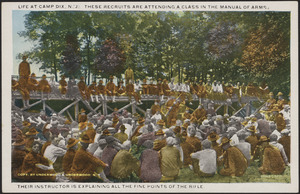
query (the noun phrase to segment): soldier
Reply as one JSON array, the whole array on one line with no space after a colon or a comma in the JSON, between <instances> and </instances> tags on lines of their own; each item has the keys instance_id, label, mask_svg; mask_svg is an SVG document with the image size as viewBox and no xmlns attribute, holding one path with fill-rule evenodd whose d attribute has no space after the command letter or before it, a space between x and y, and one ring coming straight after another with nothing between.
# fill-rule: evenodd
<instances>
[{"instance_id":1,"label":"soldier","mask_svg":"<svg viewBox=\"0 0 300 194\"><path fill-rule=\"evenodd\" d=\"M135 81L134 80L134 73L130 66L126 69L125 74L125 80L126 84L125 82L126 86L129 82L129 80Z\"/></svg>"},{"instance_id":2,"label":"soldier","mask_svg":"<svg viewBox=\"0 0 300 194\"><path fill-rule=\"evenodd\" d=\"M62 74L61 79L59 82L59 87L60 93L63 95L63 99L64 98L67 92L67 87L68 85L65 79L65 76L63 75Z\"/></svg>"},{"instance_id":3,"label":"soldier","mask_svg":"<svg viewBox=\"0 0 300 194\"><path fill-rule=\"evenodd\" d=\"M153 79L151 79L150 82L149 86L148 84L149 88L149 95L156 95L157 93L157 86L153 83Z\"/></svg>"},{"instance_id":4,"label":"soldier","mask_svg":"<svg viewBox=\"0 0 300 194\"><path fill-rule=\"evenodd\" d=\"M99 95L98 89L96 85L96 81L93 81L91 85L89 86L88 87L88 92L90 95L91 101L94 102L94 96L95 98L97 103L100 103L98 97L98 93Z\"/></svg>"},{"instance_id":5,"label":"soldier","mask_svg":"<svg viewBox=\"0 0 300 194\"><path fill-rule=\"evenodd\" d=\"M118 85L117 88L117 95L123 96L123 94L124 96L126 91L124 86L123 83L124 83L123 80L121 80Z\"/></svg>"},{"instance_id":6,"label":"soldier","mask_svg":"<svg viewBox=\"0 0 300 194\"><path fill-rule=\"evenodd\" d=\"M51 91L51 87L47 80L46 81L46 76L45 73L42 77L42 81L41 79L38 85L39 91L41 91L41 96L42 100L43 98L44 93L47 93L47 97L49 100L49 94Z\"/></svg>"},{"instance_id":7,"label":"soldier","mask_svg":"<svg viewBox=\"0 0 300 194\"><path fill-rule=\"evenodd\" d=\"M253 97L257 96L257 92L256 88L252 82L250 82L246 88L246 92L245 90L246 95Z\"/></svg>"},{"instance_id":8,"label":"soldier","mask_svg":"<svg viewBox=\"0 0 300 194\"><path fill-rule=\"evenodd\" d=\"M89 94L88 87L87 87L85 82L84 81L84 77L82 76L81 75L79 83L77 85L83 99L85 100L89 100L90 96Z\"/></svg>"},{"instance_id":9,"label":"soldier","mask_svg":"<svg viewBox=\"0 0 300 194\"><path fill-rule=\"evenodd\" d=\"M21 93L23 98L23 102L24 106L28 106L29 104L29 98L30 100L29 92L27 86L28 88L28 82L31 71L30 70L30 66L28 62L26 61L27 57L28 56L23 56L22 59L23 60L19 65L19 79L20 93Z\"/></svg>"},{"instance_id":10,"label":"soldier","mask_svg":"<svg viewBox=\"0 0 300 194\"><path fill-rule=\"evenodd\" d=\"M161 111L161 108L159 104L159 100L155 100L154 104L151 106L151 114L154 115L157 111Z\"/></svg>"},{"instance_id":11,"label":"soldier","mask_svg":"<svg viewBox=\"0 0 300 194\"><path fill-rule=\"evenodd\" d=\"M106 99L106 88L103 84L103 80L100 80L98 85L97 88L97 89L99 93L99 95L102 100Z\"/></svg>"},{"instance_id":12,"label":"soldier","mask_svg":"<svg viewBox=\"0 0 300 194\"><path fill-rule=\"evenodd\" d=\"M110 80L111 81L106 84L106 92L108 96L111 96L112 102L115 102L116 88L116 86L113 82L114 77L112 76L109 77Z\"/></svg>"},{"instance_id":13,"label":"soldier","mask_svg":"<svg viewBox=\"0 0 300 194\"><path fill-rule=\"evenodd\" d=\"M134 85L133 85L131 80L129 80L129 82L126 86L126 93L128 96L130 101L132 96L133 96L138 105L142 104L141 100L139 96L135 91L134 89Z\"/></svg>"},{"instance_id":14,"label":"soldier","mask_svg":"<svg viewBox=\"0 0 300 194\"><path fill-rule=\"evenodd\" d=\"M267 100L266 105L265 105L267 110L269 110L269 111L273 109L273 107L276 103L276 99L275 101L273 92L271 92L267 95L269 95L269 99Z\"/></svg>"},{"instance_id":15,"label":"soldier","mask_svg":"<svg viewBox=\"0 0 300 194\"><path fill-rule=\"evenodd\" d=\"M162 79L160 78L159 78L156 85L157 90L156 91L158 96L161 97L161 101L163 101L163 97L164 93L163 91L162 82L161 83Z\"/></svg>"},{"instance_id":16,"label":"soldier","mask_svg":"<svg viewBox=\"0 0 300 194\"><path fill-rule=\"evenodd\" d=\"M223 149L224 150L224 154L220 157L219 156L219 160L223 160L224 162L224 168L220 170L219 174L225 176L242 176L245 172L248 166L247 161L247 160L241 151L236 147L230 145L230 141L227 137L223 137L220 145Z\"/></svg>"},{"instance_id":17,"label":"soldier","mask_svg":"<svg viewBox=\"0 0 300 194\"><path fill-rule=\"evenodd\" d=\"M265 99L269 98L268 97L268 95L270 91L267 84L266 84L264 80L259 87L260 94L260 98Z\"/></svg>"},{"instance_id":18,"label":"soldier","mask_svg":"<svg viewBox=\"0 0 300 194\"><path fill-rule=\"evenodd\" d=\"M279 109L282 110L285 104L289 104L288 103L283 97L283 93L282 92L278 92L277 96L278 96L277 104Z\"/></svg>"},{"instance_id":19,"label":"soldier","mask_svg":"<svg viewBox=\"0 0 300 194\"><path fill-rule=\"evenodd\" d=\"M163 91L163 95L167 96L171 95L171 90L168 84L168 82L165 78L163 81L162 87Z\"/></svg>"},{"instance_id":20,"label":"soldier","mask_svg":"<svg viewBox=\"0 0 300 194\"><path fill-rule=\"evenodd\" d=\"M85 113L86 111L82 108L78 116L78 123L82 123L87 122L87 115Z\"/></svg>"},{"instance_id":21,"label":"soldier","mask_svg":"<svg viewBox=\"0 0 300 194\"><path fill-rule=\"evenodd\" d=\"M201 124L206 118L206 111L201 104L200 104L196 110L192 113L192 117L196 118L198 124Z\"/></svg>"},{"instance_id":22,"label":"soldier","mask_svg":"<svg viewBox=\"0 0 300 194\"><path fill-rule=\"evenodd\" d=\"M143 79L142 89L142 93L143 97L148 97L149 95L149 85L147 84L147 80L145 79Z\"/></svg>"},{"instance_id":23,"label":"soldier","mask_svg":"<svg viewBox=\"0 0 300 194\"><path fill-rule=\"evenodd\" d=\"M33 91L35 93L37 91L39 82L36 80L36 76L35 73L32 73L30 79L29 77L28 86L28 90L29 92Z\"/></svg>"}]
</instances>

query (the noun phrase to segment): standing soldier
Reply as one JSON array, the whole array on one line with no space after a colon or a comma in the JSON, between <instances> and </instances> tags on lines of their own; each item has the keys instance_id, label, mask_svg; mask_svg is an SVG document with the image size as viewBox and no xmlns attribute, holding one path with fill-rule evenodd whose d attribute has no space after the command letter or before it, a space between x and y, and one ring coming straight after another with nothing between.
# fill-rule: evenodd
<instances>
[{"instance_id":1,"label":"standing soldier","mask_svg":"<svg viewBox=\"0 0 300 194\"><path fill-rule=\"evenodd\" d=\"M28 82L31 71L30 70L30 64L26 61L27 57L28 56L23 56L22 59L23 60L19 65L19 79L20 93L21 93L23 98L23 102L24 106L28 106L29 104L29 98L30 100L29 92L27 86L28 88Z\"/></svg>"},{"instance_id":2,"label":"standing soldier","mask_svg":"<svg viewBox=\"0 0 300 194\"><path fill-rule=\"evenodd\" d=\"M267 84L266 84L264 80L261 84L261 86L259 86L260 95L260 99L261 98L265 100L268 98L268 95L270 91Z\"/></svg>"},{"instance_id":3,"label":"standing soldier","mask_svg":"<svg viewBox=\"0 0 300 194\"><path fill-rule=\"evenodd\" d=\"M200 80L198 85L196 90L196 93L199 99L199 103L202 104L202 100L207 97L207 92L206 87L203 83L202 80Z\"/></svg>"},{"instance_id":4,"label":"standing soldier","mask_svg":"<svg viewBox=\"0 0 300 194\"><path fill-rule=\"evenodd\" d=\"M63 99L64 98L67 92L67 87L68 85L65 79L65 76L63 75L62 74L61 79L59 82L59 87L60 93L63 95Z\"/></svg>"},{"instance_id":5,"label":"standing soldier","mask_svg":"<svg viewBox=\"0 0 300 194\"><path fill-rule=\"evenodd\" d=\"M51 87L47 80L46 79L46 75L44 74L43 73L42 80L40 80L38 86L40 92L41 90L41 96L42 100L43 98L44 93L47 93L47 97L49 100L49 94L51 91Z\"/></svg>"},{"instance_id":6,"label":"standing soldier","mask_svg":"<svg viewBox=\"0 0 300 194\"><path fill-rule=\"evenodd\" d=\"M265 107L266 105L267 110L269 110L269 111L273 109L273 107L276 103L276 99L275 101L273 92L271 92L267 95L269 95L269 99L267 101Z\"/></svg>"},{"instance_id":7,"label":"standing soldier","mask_svg":"<svg viewBox=\"0 0 300 194\"><path fill-rule=\"evenodd\" d=\"M110 80L111 81L106 84L106 92L108 96L111 96L112 102L115 102L116 88L116 86L113 82L114 77L112 76L109 77Z\"/></svg>"},{"instance_id":8,"label":"standing soldier","mask_svg":"<svg viewBox=\"0 0 300 194\"><path fill-rule=\"evenodd\" d=\"M103 80L100 80L98 86L97 87L100 97L102 100L106 99L106 88L103 84Z\"/></svg>"},{"instance_id":9,"label":"standing soldier","mask_svg":"<svg viewBox=\"0 0 300 194\"><path fill-rule=\"evenodd\" d=\"M98 98L98 94L99 94L96 84L96 81L93 81L91 85L88 87L88 91L90 92L88 92L90 95L91 101L94 102L94 97L95 95L96 102L99 103L100 103Z\"/></svg>"},{"instance_id":10,"label":"standing soldier","mask_svg":"<svg viewBox=\"0 0 300 194\"><path fill-rule=\"evenodd\" d=\"M163 81L162 87L164 95L167 96L171 95L171 91L169 85L168 86L168 82L165 78Z\"/></svg>"},{"instance_id":11,"label":"standing soldier","mask_svg":"<svg viewBox=\"0 0 300 194\"><path fill-rule=\"evenodd\" d=\"M126 69L125 74L125 78L126 86L129 82L129 80L135 81L134 80L134 75L133 71L130 66Z\"/></svg>"}]
</instances>

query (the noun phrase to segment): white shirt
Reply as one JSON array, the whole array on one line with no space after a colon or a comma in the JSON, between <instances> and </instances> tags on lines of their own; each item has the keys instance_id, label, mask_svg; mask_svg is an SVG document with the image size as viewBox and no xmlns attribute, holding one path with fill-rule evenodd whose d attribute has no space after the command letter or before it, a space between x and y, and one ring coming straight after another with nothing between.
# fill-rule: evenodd
<instances>
[{"instance_id":1,"label":"white shirt","mask_svg":"<svg viewBox=\"0 0 300 194\"><path fill-rule=\"evenodd\" d=\"M174 91L176 88L176 84L171 82L168 84L168 85L171 91Z\"/></svg>"},{"instance_id":2,"label":"white shirt","mask_svg":"<svg viewBox=\"0 0 300 194\"><path fill-rule=\"evenodd\" d=\"M239 143L239 140L237 134L235 134L229 139L231 140L230 143L231 146L234 146Z\"/></svg>"},{"instance_id":3,"label":"white shirt","mask_svg":"<svg viewBox=\"0 0 300 194\"><path fill-rule=\"evenodd\" d=\"M97 149L99 147L98 142L98 138L99 140L100 135L101 134L97 133L96 132L95 139L94 143L89 144L88 148L87 149L88 152L92 154L94 154L94 153Z\"/></svg>"},{"instance_id":4,"label":"white shirt","mask_svg":"<svg viewBox=\"0 0 300 194\"><path fill-rule=\"evenodd\" d=\"M276 134L278 138L277 139L278 141L281 137L281 134L277 129L275 130L269 135Z\"/></svg>"},{"instance_id":5,"label":"white shirt","mask_svg":"<svg viewBox=\"0 0 300 194\"><path fill-rule=\"evenodd\" d=\"M125 132L128 136L129 138L132 133L132 125L128 124L124 124L125 128L126 128L125 131Z\"/></svg>"},{"instance_id":6,"label":"white shirt","mask_svg":"<svg viewBox=\"0 0 300 194\"><path fill-rule=\"evenodd\" d=\"M284 150L283 145L277 142L273 141L274 142L270 142L269 144L277 148L278 148L285 163L286 164L288 164L288 159Z\"/></svg>"},{"instance_id":7,"label":"white shirt","mask_svg":"<svg viewBox=\"0 0 300 194\"><path fill-rule=\"evenodd\" d=\"M222 93L223 93L223 88L222 84L217 84L217 92Z\"/></svg>"},{"instance_id":8,"label":"white shirt","mask_svg":"<svg viewBox=\"0 0 300 194\"><path fill-rule=\"evenodd\" d=\"M206 149L201 151L200 151L191 154L191 157L199 160L199 165L200 171L201 171L208 174L213 174L216 172L217 168L217 155L215 150L213 149Z\"/></svg>"},{"instance_id":9,"label":"white shirt","mask_svg":"<svg viewBox=\"0 0 300 194\"><path fill-rule=\"evenodd\" d=\"M51 161L53 164L56 161L57 157L64 156L66 152L66 150L56 146L52 144L51 144L45 149L44 156L44 157Z\"/></svg>"},{"instance_id":10,"label":"white shirt","mask_svg":"<svg viewBox=\"0 0 300 194\"><path fill-rule=\"evenodd\" d=\"M99 147L98 147L94 153L93 156L97 158L101 159L102 157L103 150Z\"/></svg>"},{"instance_id":11,"label":"white shirt","mask_svg":"<svg viewBox=\"0 0 300 194\"><path fill-rule=\"evenodd\" d=\"M162 118L161 114L154 114L151 118L151 119L155 118L157 120L161 120Z\"/></svg>"}]
</instances>

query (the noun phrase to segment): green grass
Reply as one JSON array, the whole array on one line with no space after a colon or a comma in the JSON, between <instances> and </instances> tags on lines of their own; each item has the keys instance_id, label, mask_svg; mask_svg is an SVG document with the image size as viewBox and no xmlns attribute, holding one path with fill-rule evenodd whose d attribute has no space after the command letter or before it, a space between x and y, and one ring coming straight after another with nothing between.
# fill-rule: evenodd
<instances>
[{"instance_id":1,"label":"green grass","mask_svg":"<svg viewBox=\"0 0 300 194\"><path fill-rule=\"evenodd\" d=\"M269 183L273 182L280 183L289 183L291 182L290 173L290 167L287 167L282 175L261 175L258 170L258 166L254 165L250 165L243 176L239 177L222 176L218 174L216 174L212 177L200 177L193 172L190 168L186 167L181 169L178 178L172 181L167 181L169 182L186 183L258 183L256 182L265 183Z\"/></svg>"}]
</instances>

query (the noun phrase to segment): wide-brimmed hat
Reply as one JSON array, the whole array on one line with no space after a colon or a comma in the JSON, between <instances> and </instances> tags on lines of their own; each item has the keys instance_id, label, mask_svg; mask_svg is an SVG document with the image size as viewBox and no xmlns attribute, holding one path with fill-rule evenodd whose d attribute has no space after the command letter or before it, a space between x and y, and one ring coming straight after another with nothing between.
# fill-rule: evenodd
<instances>
[{"instance_id":1,"label":"wide-brimmed hat","mask_svg":"<svg viewBox=\"0 0 300 194\"><path fill-rule=\"evenodd\" d=\"M255 126L254 125L250 125L252 126L248 127L247 131L248 129L248 131L256 133L257 132Z\"/></svg>"},{"instance_id":2,"label":"wide-brimmed hat","mask_svg":"<svg viewBox=\"0 0 300 194\"><path fill-rule=\"evenodd\" d=\"M70 148L76 145L79 141L78 139L70 138L68 141L67 149L68 148Z\"/></svg>"},{"instance_id":3,"label":"wide-brimmed hat","mask_svg":"<svg viewBox=\"0 0 300 194\"><path fill-rule=\"evenodd\" d=\"M277 107L279 106L275 105L274 106L271 111L273 112L277 111L276 112L282 111Z\"/></svg>"},{"instance_id":4,"label":"wide-brimmed hat","mask_svg":"<svg viewBox=\"0 0 300 194\"><path fill-rule=\"evenodd\" d=\"M81 75L80 80L84 80L84 77L82 76Z\"/></svg>"},{"instance_id":5,"label":"wide-brimmed hat","mask_svg":"<svg viewBox=\"0 0 300 194\"><path fill-rule=\"evenodd\" d=\"M87 111L85 109L81 108L80 113L85 113Z\"/></svg>"},{"instance_id":6,"label":"wide-brimmed hat","mask_svg":"<svg viewBox=\"0 0 300 194\"><path fill-rule=\"evenodd\" d=\"M161 81L163 79L159 78L158 77L158 81Z\"/></svg>"},{"instance_id":7,"label":"wide-brimmed hat","mask_svg":"<svg viewBox=\"0 0 300 194\"><path fill-rule=\"evenodd\" d=\"M85 133L85 135L84 133L82 137L80 137L79 141L85 143L92 143L92 142L89 136Z\"/></svg>"},{"instance_id":8,"label":"wide-brimmed hat","mask_svg":"<svg viewBox=\"0 0 300 194\"><path fill-rule=\"evenodd\" d=\"M103 82L103 80L101 80L98 82L102 84Z\"/></svg>"},{"instance_id":9,"label":"wide-brimmed hat","mask_svg":"<svg viewBox=\"0 0 300 194\"><path fill-rule=\"evenodd\" d=\"M17 136L14 143L11 145L16 146L20 146L26 144L26 142L24 138L20 135L17 135Z\"/></svg>"},{"instance_id":10,"label":"wide-brimmed hat","mask_svg":"<svg viewBox=\"0 0 300 194\"><path fill-rule=\"evenodd\" d=\"M260 142L264 142L268 141L268 138L266 136L262 135L259 140Z\"/></svg>"},{"instance_id":11,"label":"wide-brimmed hat","mask_svg":"<svg viewBox=\"0 0 300 194\"><path fill-rule=\"evenodd\" d=\"M109 79L113 79L115 77L111 75L110 77L109 75Z\"/></svg>"},{"instance_id":12,"label":"wide-brimmed hat","mask_svg":"<svg viewBox=\"0 0 300 194\"><path fill-rule=\"evenodd\" d=\"M207 138L209 141L215 141L219 139L219 135L217 133L213 132L212 133L211 132Z\"/></svg>"},{"instance_id":13,"label":"wide-brimmed hat","mask_svg":"<svg viewBox=\"0 0 300 194\"><path fill-rule=\"evenodd\" d=\"M28 132L26 132L26 135L35 135L39 133L35 128L31 128L31 130L30 128Z\"/></svg>"},{"instance_id":14,"label":"wide-brimmed hat","mask_svg":"<svg viewBox=\"0 0 300 194\"><path fill-rule=\"evenodd\" d=\"M36 75L37 74L33 73L32 72L31 77L36 77Z\"/></svg>"},{"instance_id":15,"label":"wide-brimmed hat","mask_svg":"<svg viewBox=\"0 0 300 194\"><path fill-rule=\"evenodd\" d=\"M125 131L126 129L125 125L121 125L120 128L121 131Z\"/></svg>"},{"instance_id":16,"label":"wide-brimmed hat","mask_svg":"<svg viewBox=\"0 0 300 194\"><path fill-rule=\"evenodd\" d=\"M163 125L164 127L165 124L164 120L160 119L162 120L160 120L156 123L159 125Z\"/></svg>"},{"instance_id":17,"label":"wide-brimmed hat","mask_svg":"<svg viewBox=\"0 0 300 194\"><path fill-rule=\"evenodd\" d=\"M64 123L65 124L71 124L71 121L67 119Z\"/></svg>"},{"instance_id":18,"label":"wide-brimmed hat","mask_svg":"<svg viewBox=\"0 0 300 194\"><path fill-rule=\"evenodd\" d=\"M142 117L141 116L138 120L139 125L140 124L145 122L144 118Z\"/></svg>"},{"instance_id":19,"label":"wide-brimmed hat","mask_svg":"<svg viewBox=\"0 0 300 194\"><path fill-rule=\"evenodd\" d=\"M277 96L282 96L284 94L282 92L278 92Z\"/></svg>"},{"instance_id":20,"label":"wide-brimmed hat","mask_svg":"<svg viewBox=\"0 0 300 194\"><path fill-rule=\"evenodd\" d=\"M46 78L46 75L44 74L43 73L42 78Z\"/></svg>"},{"instance_id":21,"label":"wide-brimmed hat","mask_svg":"<svg viewBox=\"0 0 300 194\"><path fill-rule=\"evenodd\" d=\"M180 126L176 126L173 130L173 132L177 134L181 132L181 127Z\"/></svg>"},{"instance_id":22,"label":"wide-brimmed hat","mask_svg":"<svg viewBox=\"0 0 300 194\"><path fill-rule=\"evenodd\" d=\"M287 129L285 129L281 131L281 134L287 134L291 132Z\"/></svg>"},{"instance_id":23,"label":"wide-brimmed hat","mask_svg":"<svg viewBox=\"0 0 300 194\"><path fill-rule=\"evenodd\" d=\"M70 131L70 129L66 127L63 127L59 130L62 132L65 132L63 131L68 132Z\"/></svg>"},{"instance_id":24,"label":"wide-brimmed hat","mask_svg":"<svg viewBox=\"0 0 300 194\"><path fill-rule=\"evenodd\" d=\"M22 122L22 124L24 127L28 127L32 124L31 123L25 120L25 121Z\"/></svg>"},{"instance_id":25,"label":"wide-brimmed hat","mask_svg":"<svg viewBox=\"0 0 300 194\"><path fill-rule=\"evenodd\" d=\"M267 95L271 96L274 96L273 92L271 92Z\"/></svg>"},{"instance_id":26,"label":"wide-brimmed hat","mask_svg":"<svg viewBox=\"0 0 300 194\"><path fill-rule=\"evenodd\" d=\"M203 126L210 126L209 123L209 122L206 118L202 123Z\"/></svg>"},{"instance_id":27,"label":"wide-brimmed hat","mask_svg":"<svg viewBox=\"0 0 300 194\"><path fill-rule=\"evenodd\" d=\"M111 135L111 134L108 129L105 129L102 134L107 136Z\"/></svg>"},{"instance_id":28,"label":"wide-brimmed hat","mask_svg":"<svg viewBox=\"0 0 300 194\"><path fill-rule=\"evenodd\" d=\"M223 137L219 146L221 147L222 146L230 142L231 140L229 138L225 137Z\"/></svg>"},{"instance_id":29,"label":"wide-brimmed hat","mask_svg":"<svg viewBox=\"0 0 300 194\"><path fill-rule=\"evenodd\" d=\"M161 129L160 129L156 132L155 133L156 136L164 135L165 134L163 130Z\"/></svg>"},{"instance_id":30,"label":"wide-brimmed hat","mask_svg":"<svg viewBox=\"0 0 300 194\"><path fill-rule=\"evenodd\" d=\"M115 116L112 121L115 123L119 121L119 118L116 116Z\"/></svg>"},{"instance_id":31,"label":"wide-brimmed hat","mask_svg":"<svg viewBox=\"0 0 300 194\"><path fill-rule=\"evenodd\" d=\"M88 121L87 125L89 128L92 127L94 127L93 123L89 122Z\"/></svg>"}]
</instances>

